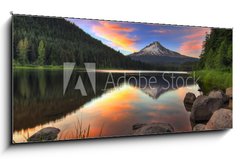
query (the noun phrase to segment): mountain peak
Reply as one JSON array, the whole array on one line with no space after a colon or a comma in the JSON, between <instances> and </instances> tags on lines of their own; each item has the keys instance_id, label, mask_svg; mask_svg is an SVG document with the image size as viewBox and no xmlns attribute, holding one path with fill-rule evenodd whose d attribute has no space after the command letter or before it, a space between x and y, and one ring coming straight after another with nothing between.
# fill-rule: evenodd
<instances>
[{"instance_id":1,"label":"mountain peak","mask_svg":"<svg viewBox=\"0 0 240 159\"><path fill-rule=\"evenodd\" d=\"M174 51L170 50L166 48L157 41L154 41L139 51L129 55L131 59L136 60L134 61L139 61L155 65L159 67L159 66L163 66L164 67L169 64L174 65L177 67L181 64L187 62L194 62L198 61L198 59L183 55Z\"/></svg>"},{"instance_id":2,"label":"mountain peak","mask_svg":"<svg viewBox=\"0 0 240 159\"><path fill-rule=\"evenodd\" d=\"M182 55L178 53L170 50L161 45L158 41L155 41L151 43L142 49L138 52L132 54L131 56L163 56L178 57Z\"/></svg>"},{"instance_id":3,"label":"mountain peak","mask_svg":"<svg viewBox=\"0 0 240 159\"><path fill-rule=\"evenodd\" d=\"M159 45L161 44L157 41L155 41L150 44L151 45Z\"/></svg>"}]
</instances>

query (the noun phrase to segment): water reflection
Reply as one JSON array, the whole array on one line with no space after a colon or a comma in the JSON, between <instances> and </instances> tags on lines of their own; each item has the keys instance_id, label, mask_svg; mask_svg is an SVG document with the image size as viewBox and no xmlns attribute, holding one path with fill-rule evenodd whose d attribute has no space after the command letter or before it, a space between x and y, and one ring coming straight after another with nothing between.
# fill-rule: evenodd
<instances>
[{"instance_id":1,"label":"water reflection","mask_svg":"<svg viewBox=\"0 0 240 159\"><path fill-rule=\"evenodd\" d=\"M82 124L81 127L84 131L90 126L90 132L89 137L112 136L120 136L131 135L132 131L132 125L136 123L162 122L172 124L177 132L182 131L191 131L191 124L189 120L189 112L186 111L183 103L183 99L186 93L190 91L198 95L198 86L193 84L193 82L189 82L187 87L183 82L175 80L168 88L162 78L158 78L158 82L150 87L145 85L144 80L132 81L128 83L120 82L119 86L114 88L110 85L107 86L107 91L102 91L106 86L106 80L109 76L105 73L101 73L97 74L97 95L94 94L86 73L80 72L76 72L72 79L73 82L69 85L65 95L62 94L62 71L14 71L14 141L19 142L25 141L24 138L30 136L34 133L42 128L49 126L53 126L62 129L58 139L73 139L77 138L76 131L76 125L79 120ZM80 73L84 83L87 83L89 87L85 87L89 96L81 96L80 92L73 89L77 78ZM123 74L115 74L113 80L117 79ZM166 77L167 81L172 81L169 74ZM128 73L126 79L134 75ZM185 80L188 76L181 75ZM149 73L145 78L150 78Z\"/></svg>"}]
</instances>

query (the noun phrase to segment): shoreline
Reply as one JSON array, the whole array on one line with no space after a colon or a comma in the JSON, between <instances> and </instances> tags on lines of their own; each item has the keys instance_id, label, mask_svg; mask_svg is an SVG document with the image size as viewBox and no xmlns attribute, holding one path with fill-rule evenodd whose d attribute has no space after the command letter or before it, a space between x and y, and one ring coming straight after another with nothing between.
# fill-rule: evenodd
<instances>
[{"instance_id":1,"label":"shoreline","mask_svg":"<svg viewBox=\"0 0 240 159\"><path fill-rule=\"evenodd\" d=\"M165 70L167 71L161 70L138 70L130 69L112 68L97 68L96 71L98 73L165 73L172 74L170 73L183 74L189 74L192 72L184 71L171 71ZM50 66L12 66L12 69L15 70L63 70L63 66L54 66L48 65ZM84 71L86 71L86 69L82 67L74 67L75 70ZM64 68L67 69L69 68Z\"/></svg>"}]
</instances>

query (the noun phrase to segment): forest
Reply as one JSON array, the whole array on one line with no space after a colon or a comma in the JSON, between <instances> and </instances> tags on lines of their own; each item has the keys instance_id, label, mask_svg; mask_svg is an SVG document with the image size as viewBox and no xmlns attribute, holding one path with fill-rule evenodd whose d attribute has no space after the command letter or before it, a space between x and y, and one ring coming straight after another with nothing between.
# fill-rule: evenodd
<instances>
[{"instance_id":1,"label":"forest","mask_svg":"<svg viewBox=\"0 0 240 159\"><path fill-rule=\"evenodd\" d=\"M52 68L55 66L62 66L64 62L76 62L76 65L80 68L84 68L84 62L95 62L98 69L127 69L150 70L170 70L191 71L195 67L196 63L188 62L178 65L173 63L157 65L153 65L133 60L129 57L124 55L119 51L117 51L105 45L99 40L92 37L74 24L62 18L39 17L35 16L28 16L14 15L13 18L13 56L13 66L23 68L31 68L37 66L41 66L47 68Z\"/></svg>"},{"instance_id":2,"label":"forest","mask_svg":"<svg viewBox=\"0 0 240 159\"><path fill-rule=\"evenodd\" d=\"M209 69L226 70L231 71L232 67L232 30L230 29L212 29L210 34L206 35L206 38L204 42L203 47L202 54L200 55L199 68L200 69Z\"/></svg>"},{"instance_id":3,"label":"forest","mask_svg":"<svg viewBox=\"0 0 240 159\"><path fill-rule=\"evenodd\" d=\"M119 52L105 45L100 41L93 38L75 25L71 23L63 18L53 18L15 15L13 18L13 55L14 59L13 61L13 65L22 66L44 66L48 65L57 66L62 66L64 62L76 62L76 66L83 67L85 62L95 62L97 68L115 68L146 69L153 68L149 65L141 62L133 61Z\"/></svg>"},{"instance_id":4,"label":"forest","mask_svg":"<svg viewBox=\"0 0 240 159\"><path fill-rule=\"evenodd\" d=\"M203 92L207 93L213 89L221 89L223 90L229 87L232 87L232 29L221 29L217 28L211 30L211 33L206 35L206 38L203 44L202 54L200 56L200 60L194 72L197 77L200 77L200 81L199 84L203 91Z\"/></svg>"}]
</instances>

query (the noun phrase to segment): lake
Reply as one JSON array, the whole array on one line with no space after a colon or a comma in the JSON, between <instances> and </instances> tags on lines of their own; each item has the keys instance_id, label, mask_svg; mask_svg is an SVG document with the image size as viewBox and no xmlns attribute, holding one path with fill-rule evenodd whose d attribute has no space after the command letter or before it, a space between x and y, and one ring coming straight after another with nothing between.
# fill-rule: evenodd
<instances>
[{"instance_id":1,"label":"lake","mask_svg":"<svg viewBox=\"0 0 240 159\"><path fill-rule=\"evenodd\" d=\"M13 104L13 140L16 142L26 142L27 138L41 129L46 127L53 126L61 130L58 136L58 140L65 140L85 138L113 137L118 136L128 136L133 133L132 126L137 123L151 123L158 122L171 124L174 128L176 132L185 132L192 131L191 123L189 118L190 112L186 110L183 100L187 92L193 92L196 96L200 94L198 85L191 80L186 72L141 71L105 71L101 70L96 72L96 86L95 90L86 72L74 70L69 83L65 92L63 90L63 71L59 70L26 70L16 69L13 73L13 87L14 91ZM84 85L87 96L82 95L81 91L75 88L80 76Z\"/></svg>"}]
</instances>

